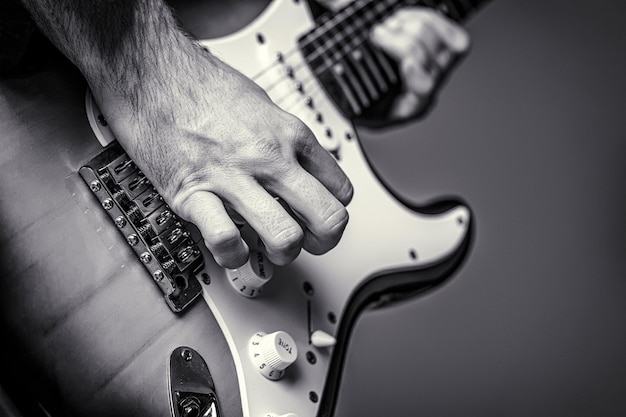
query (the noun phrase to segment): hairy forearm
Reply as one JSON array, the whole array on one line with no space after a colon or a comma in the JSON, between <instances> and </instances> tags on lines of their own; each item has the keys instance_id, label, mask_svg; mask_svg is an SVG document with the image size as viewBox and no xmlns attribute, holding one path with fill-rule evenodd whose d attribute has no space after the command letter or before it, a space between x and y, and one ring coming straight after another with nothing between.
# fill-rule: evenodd
<instances>
[{"instance_id":1,"label":"hairy forearm","mask_svg":"<svg viewBox=\"0 0 626 417\"><path fill-rule=\"evenodd\" d=\"M224 65L181 30L169 7L161 0L23 0L40 28L51 40L82 72L117 138L129 154L138 161L157 186L165 184L172 173L149 152L168 152L163 137L169 133L173 136L180 136L167 130L182 125L190 126L197 115L190 104L199 101L198 82L215 89L224 71Z\"/></svg>"},{"instance_id":2,"label":"hairy forearm","mask_svg":"<svg viewBox=\"0 0 626 417\"><path fill-rule=\"evenodd\" d=\"M180 29L169 7L161 0L92 0L88 2L80 0L23 0L39 27L60 50L78 67L96 93L104 88L108 93L122 96L131 103L136 103L136 95L146 91L146 84L171 83L172 74L199 69L192 63L199 53L199 46ZM202 53L205 59L212 59L209 53Z\"/></svg>"}]
</instances>

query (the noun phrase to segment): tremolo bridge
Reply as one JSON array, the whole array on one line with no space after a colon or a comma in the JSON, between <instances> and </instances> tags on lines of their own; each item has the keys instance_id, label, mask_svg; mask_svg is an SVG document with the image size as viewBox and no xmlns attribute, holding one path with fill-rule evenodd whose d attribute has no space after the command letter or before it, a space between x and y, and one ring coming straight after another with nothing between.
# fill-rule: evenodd
<instances>
[{"instance_id":1,"label":"tremolo bridge","mask_svg":"<svg viewBox=\"0 0 626 417\"><path fill-rule=\"evenodd\" d=\"M204 264L202 255L197 245L199 234L194 227L178 218L164 202L162 198L117 142L109 145L97 156L79 170L80 174L106 211L161 290L169 307L176 312L180 312L202 293L202 288L195 276L202 268Z\"/></svg>"}]
</instances>

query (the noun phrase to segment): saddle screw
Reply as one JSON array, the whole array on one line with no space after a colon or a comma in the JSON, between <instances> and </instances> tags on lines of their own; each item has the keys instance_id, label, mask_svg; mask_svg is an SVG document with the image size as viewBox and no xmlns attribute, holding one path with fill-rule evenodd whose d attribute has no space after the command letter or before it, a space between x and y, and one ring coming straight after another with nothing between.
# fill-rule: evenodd
<instances>
[{"instance_id":1,"label":"saddle screw","mask_svg":"<svg viewBox=\"0 0 626 417\"><path fill-rule=\"evenodd\" d=\"M90 183L90 188L93 192L97 192L101 189L101 185L100 181L96 180L95 180Z\"/></svg>"}]
</instances>

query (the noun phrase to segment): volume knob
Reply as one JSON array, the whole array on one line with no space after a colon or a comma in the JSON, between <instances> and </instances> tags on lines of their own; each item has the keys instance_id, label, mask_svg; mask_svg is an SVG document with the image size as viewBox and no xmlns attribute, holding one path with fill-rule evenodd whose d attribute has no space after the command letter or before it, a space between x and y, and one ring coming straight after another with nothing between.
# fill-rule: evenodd
<instances>
[{"instance_id":1,"label":"volume knob","mask_svg":"<svg viewBox=\"0 0 626 417\"><path fill-rule=\"evenodd\" d=\"M260 373L269 379L274 380L280 379L284 374L287 367L291 365L297 358L297 347L295 342L289 334L283 331L278 331L268 334L259 331L250 339L250 355L253 362L258 369Z\"/></svg>"},{"instance_id":2,"label":"volume knob","mask_svg":"<svg viewBox=\"0 0 626 417\"><path fill-rule=\"evenodd\" d=\"M258 296L262 291L262 287L271 279L273 272L273 265L267 259L263 253L259 251L251 251L248 262L239 268L235 269L226 269L228 279L232 286L242 295L250 298Z\"/></svg>"}]
</instances>

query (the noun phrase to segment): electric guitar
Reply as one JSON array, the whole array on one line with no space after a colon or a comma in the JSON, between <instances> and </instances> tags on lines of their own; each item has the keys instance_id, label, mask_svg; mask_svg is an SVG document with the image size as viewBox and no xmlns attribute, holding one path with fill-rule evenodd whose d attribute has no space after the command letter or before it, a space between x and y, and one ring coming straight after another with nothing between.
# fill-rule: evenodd
<instances>
[{"instance_id":1,"label":"electric guitar","mask_svg":"<svg viewBox=\"0 0 626 417\"><path fill-rule=\"evenodd\" d=\"M168 395L167 360L178 346L189 346L205 357L214 379L222 416L333 416L352 328L363 310L422 293L443 283L459 268L471 245L472 211L458 199L448 199L417 207L395 196L367 163L351 120L360 117L394 88L398 81L391 61L365 41L367 28L403 5L425 3L460 21L477 5L478 1L357 1L338 13L314 19L305 1L275 0L250 24L229 36L202 41L216 55L261 85L275 102L304 121L349 176L357 192L349 207L350 221L338 246L322 257L303 253L289 266L277 268L266 262L261 251L253 251L248 264L237 270L224 270L215 264L193 225L185 224L171 212L119 146L89 94L84 100L84 84L62 74L44 74L2 85L2 109L5 116L0 164L2 276L2 324L22 358L28 358L28 364L14 364L37 370L76 415L213 415L208 408L186 408Z\"/></svg>"}]
</instances>

